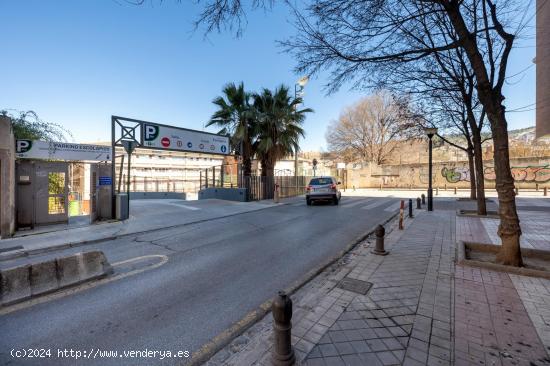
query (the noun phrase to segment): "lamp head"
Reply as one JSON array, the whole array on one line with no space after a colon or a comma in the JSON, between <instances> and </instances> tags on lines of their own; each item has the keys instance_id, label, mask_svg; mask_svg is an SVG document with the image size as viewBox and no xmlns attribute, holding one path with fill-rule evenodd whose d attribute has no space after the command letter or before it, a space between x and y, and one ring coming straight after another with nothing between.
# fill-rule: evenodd
<instances>
[{"instance_id":1,"label":"lamp head","mask_svg":"<svg viewBox=\"0 0 550 366\"><path fill-rule=\"evenodd\" d=\"M437 128L433 128L428 127L424 128L424 131L429 138L432 138L436 133L437 135L438 130Z\"/></svg>"}]
</instances>

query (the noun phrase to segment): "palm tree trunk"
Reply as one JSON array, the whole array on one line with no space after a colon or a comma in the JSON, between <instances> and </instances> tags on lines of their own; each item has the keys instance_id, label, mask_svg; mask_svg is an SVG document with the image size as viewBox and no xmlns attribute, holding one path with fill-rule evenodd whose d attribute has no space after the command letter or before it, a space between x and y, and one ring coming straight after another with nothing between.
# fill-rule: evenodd
<instances>
[{"instance_id":1,"label":"palm tree trunk","mask_svg":"<svg viewBox=\"0 0 550 366\"><path fill-rule=\"evenodd\" d=\"M252 172L252 155L251 151L252 149L251 145L249 141L243 141L243 150L242 154L243 162L243 175L246 176L251 176Z\"/></svg>"}]
</instances>

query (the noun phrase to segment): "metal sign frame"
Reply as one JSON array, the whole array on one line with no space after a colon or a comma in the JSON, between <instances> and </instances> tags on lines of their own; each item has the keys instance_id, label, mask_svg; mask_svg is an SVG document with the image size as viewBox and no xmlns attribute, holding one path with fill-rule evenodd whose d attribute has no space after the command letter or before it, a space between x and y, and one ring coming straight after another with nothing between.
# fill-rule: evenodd
<instances>
[{"instance_id":1,"label":"metal sign frame","mask_svg":"<svg viewBox=\"0 0 550 366\"><path fill-rule=\"evenodd\" d=\"M111 157L111 167L113 183L116 179L116 171L115 167L116 151L116 146L124 147L123 141L130 141L137 148L155 150L196 153L203 154L230 156L231 147L230 134L224 135L167 125L154 122L135 119L113 115L111 118L111 146L112 150ZM146 146L141 143L144 141L144 130L143 126L147 124L155 125L161 127L170 128L199 133L207 135L228 137L228 154L221 154L216 152L188 150L184 149L175 149L171 148ZM116 214L115 189L114 185L111 185L113 218ZM117 126L120 137L116 139Z\"/></svg>"}]
</instances>

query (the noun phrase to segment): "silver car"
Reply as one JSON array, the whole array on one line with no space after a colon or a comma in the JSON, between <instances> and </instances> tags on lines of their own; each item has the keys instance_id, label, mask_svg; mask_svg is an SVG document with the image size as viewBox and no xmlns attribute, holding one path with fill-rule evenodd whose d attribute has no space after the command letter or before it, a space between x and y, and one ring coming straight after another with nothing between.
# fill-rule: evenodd
<instances>
[{"instance_id":1,"label":"silver car","mask_svg":"<svg viewBox=\"0 0 550 366\"><path fill-rule=\"evenodd\" d=\"M314 201L320 200L331 201L334 205L338 205L339 201L341 197L341 193L338 186L342 183L338 182L334 177L327 176L329 177L316 177L311 179L306 189L306 202L309 206Z\"/></svg>"}]
</instances>

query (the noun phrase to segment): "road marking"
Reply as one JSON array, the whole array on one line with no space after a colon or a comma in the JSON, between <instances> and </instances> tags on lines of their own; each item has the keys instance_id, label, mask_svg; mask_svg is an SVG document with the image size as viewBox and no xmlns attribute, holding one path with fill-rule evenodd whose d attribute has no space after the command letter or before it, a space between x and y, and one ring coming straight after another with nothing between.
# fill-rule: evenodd
<instances>
[{"instance_id":1,"label":"road marking","mask_svg":"<svg viewBox=\"0 0 550 366\"><path fill-rule=\"evenodd\" d=\"M362 198L361 199L349 201L346 200L343 204L342 202L342 206L344 206L347 208L356 206L367 202L368 200L369 199Z\"/></svg>"},{"instance_id":2,"label":"road marking","mask_svg":"<svg viewBox=\"0 0 550 366\"><path fill-rule=\"evenodd\" d=\"M393 200L378 200L380 201L376 201L366 206L360 208L366 210L374 208L382 205L392 201Z\"/></svg>"},{"instance_id":3,"label":"road marking","mask_svg":"<svg viewBox=\"0 0 550 366\"><path fill-rule=\"evenodd\" d=\"M392 212L400 209L400 207L401 206L397 205L398 202L394 202L396 203L394 206L393 204L384 209L384 211L388 212Z\"/></svg>"},{"instance_id":4,"label":"road marking","mask_svg":"<svg viewBox=\"0 0 550 366\"><path fill-rule=\"evenodd\" d=\"M78 286L60 290L57 292L47 295L35 298L0 309L0 316L4 315L36 305L69 296L97 286L105 284L131 276L159 267L168 262L169 258L165 255L158 255L147 255L133 258L113 263L112 266L114 267L148 258L160 258L159 262L153 264L148 266L124 273L79 285Z\"/></svg>"},{"instance_id":5,"label":"road marking","mask_svg":"<svg viewBox=\"0 0 550 366\"><path fill-rule=\"evenodd\" d=\"M184 205L177 205L180 207L190 210L199 210L201 209L196 207Z\"/></svg>"}]
</instances>

